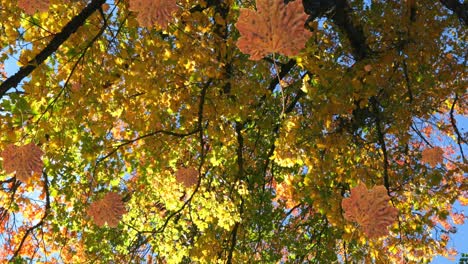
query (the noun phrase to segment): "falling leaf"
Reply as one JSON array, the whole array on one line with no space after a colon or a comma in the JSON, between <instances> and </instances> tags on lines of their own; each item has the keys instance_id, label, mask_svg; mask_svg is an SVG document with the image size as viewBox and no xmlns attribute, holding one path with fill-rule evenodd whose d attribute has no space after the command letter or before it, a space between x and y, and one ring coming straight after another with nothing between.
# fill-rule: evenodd
<instances>
[{"instance_id":1,"label":"falling leaf","mask_svg":"<svg viewBox=\"0 0 468 264\"><path fill-rule=\"evenodd\" d=\"M133 11L138 12L137 19L140 25L146 27L152 27L157 23L161 28L165 29L168 25L169 21L173 19L173 14L178 8L175 0L130 0L130 5L129 10Z\"/></svg>"},{"instance_id":2,"label":"falling leaf","mask_svg":"<svg viewBox=\"0 0 468 264\"><path fill-rule=\"evenodd\" d=\"M23 182L27 181L33 172L39 173L42 172L43 166L43 162L41 158L43 154L43 152L39 147L32 143L27 144L27 145L19 147L15 145L11 144L9 145L2 151L1 156L3 159L3 167L7 174L16 172L17 179Z\"/></svg>"},{"instance_id":3,"label":"falling leaf","mask_svg":"<svg viewBox=\"0 0 468 264\"><path fill-rule=\"evenodd\" d=\"M122 215L126 213L126 210L124 204L120 195L114 192L109 192L100 200L94 202L89 206L87 211L88 215L92 217L95 224L101 227L106 223L111 227L117 227L118 224L122 217Z\"/></svg>"},{"instance_id":4,"label":"falling leaf","mask_svg":"<svg viewBox=\"0 0 468 264\"><path fill-rule=\"evenodd\" d=\"M433 148L427 148L422 151L422 160L423 162L428 164L432 167L436 167L435 166L443 161L443 157L444 151L439 147L435 147Z\"/></svg>"},{"instance_id":5,"label":"falling leaf","mask_svg":"<svg viewBox=\"0 0 468 264\"><path fill-rule=\"evenodd\" d=\"M198 172L195 168L189 167L191 168L182 168L178 169L175 175L177 182L182 183L186 188L190 188L192 186L196 185L198 181Z\"/></svg>"},{"instance_id":6,"label":"falling leaf","mask_svg":"<svg viewBox=\"0 0 468 264\"><path fill-rule=\"evenodd\" d=\"M361 227L366 235L370 238L375 238L389 234L388 233L388 226L395 222L398 214L398 210L388 204L390 198L385 187L381 185L377 186L370 190L368 190L364 184L360 183L359 185L351 189L351 196L342 200L342 207L345 213L344 217L349 221L357 222Z\"/></svg>"},{"instance_id":7,"label":"falling leaf","mask_svg":"<svg viewBox=\"0 0 468 264\"><path fill-rule=\"evenodd\" d=\"M313 33L305 29L304 25L308 17L303 8L302 1L297 0L286 5L283 0L256 0L257 12L250 9L241 8L239 18L236 24L241 36L237 42L238 47L244 54L249 54L251 60L259 60L270 53L277 52L287 56L293 56L306 46L304 45Z\"/></svg>"},{"instance_id":8,"label":"falling leaf","mask_svg":"<svg viewBox=\"0 0 468 264\"><path fill-rule=\"evenodd\" d=\"M18 7L19 7L24 10L24 12L30 15L32 15L37 11L44 12L48 11L50 3L49 0L18 0Z\"/></svg>"}]
</instances>

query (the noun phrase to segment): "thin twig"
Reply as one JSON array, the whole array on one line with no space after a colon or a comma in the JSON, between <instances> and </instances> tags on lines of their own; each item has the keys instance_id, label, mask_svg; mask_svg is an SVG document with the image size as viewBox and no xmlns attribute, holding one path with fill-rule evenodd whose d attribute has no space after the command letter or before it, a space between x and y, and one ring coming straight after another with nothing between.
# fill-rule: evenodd
<instances>
[{"instance_id":1,"label":"thin twig","mask_svg":"<svg viewBox=\"0 0 468 264\"><path fill-rule=\"evenodd\" d=\"M46 195L46 203L43 216L42 217L40 221L35 225L29 228L25 233L22 238L20 243L14 253L10 260L11 263L16 257L17 257L21 250L28 236L37 228L43 225L46 217L48 216L50 209L50 199L49 186L48 177L46 172L43 172L44 180L44 191Z\"/></svg>"},{"instance_id":2,"label":"thin twig","mask_svg":"<svg viewBox=\"0 0 468 264\"><path fill-rule=\"evenodd\" d=\"M21 67L15 74L4 81L0 86L0 98L3 97L8 90L15 87L27 76L46 60L50 56L57 51L58 48L75 32L83 25L88 18L104 4L106 0L94 0L89 4L62 29L62 31L55 35L49 44L26 65Z\"/></svg>"},{"instance_id":3,"label":"thin twig","mask_svg":"<svg viewBox=\"0 0 468 264\"><path fill-rule=\"evenodd\" d=\"M465 158L462 146L461 145L462 142L466 144L468 144L466 140L462 137L460 132L459 131L455 121L454 112L455 106L457 102L458 98L458 96L459 95L455 94L454 102L452 104L450 112L450 120L453 128L457 136L457 143L459 147L463 162L464 160L465 162Z\"/></svg>"}]
</instances>

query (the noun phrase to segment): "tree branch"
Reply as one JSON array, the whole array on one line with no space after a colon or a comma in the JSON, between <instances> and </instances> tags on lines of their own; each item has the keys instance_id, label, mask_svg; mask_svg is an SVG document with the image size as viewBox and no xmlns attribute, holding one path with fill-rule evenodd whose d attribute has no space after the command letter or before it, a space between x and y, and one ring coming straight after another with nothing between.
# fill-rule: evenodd
<instances>
[{"instance_id":1,"label":"tree branch","mask_svg":"<svg viewBox=\"0 0 468 264\"><path fill-rule=\"evenodd\" d=\"M200 187L202 178L203 175L201 171L204 163L206 154L205 150L205 146L203 120L203 116L204 106L206 98L206 93L212 82L211 78L202 88L200 96L198 111L198 118L197 122L199 127L194 131L190 133L193 134L199 132L201 150L200 151L200 163L198 169L199 176L197 184L191 194L188 198L179 209L175 211L168 215L161 227L152 230L146 231L140 231L139 234L149 233L150 234L140 241L135 241L136 246L130 245L129 248L133 248L137 249L141 246L149 242L150 239L156 234L164 232L170 220L174 217L180 214L191 202L193 198L198 191ZM131 260L135 257L136 249L131 256Z\"/></svg>"},{"instance_id":2,"label":"tree branch","mask_svg":"<svg viewBox=\"0 0 468 264\"><path fill-rule=\"evenodd\" d=\"M454 115L455 106L457 102L458 98L458 95L455 95L455 98L450 110L450 118L451 124L457 136L457 143L459 147L461 155L463 161L465 161L465 158L463 150L461 143L464 142L462 143L468 144L459 131L457 126L456 123Z\"/></svg>"},{"instance_id":3,"label":"tree branch","mask_svg":"<svg viewBox=\"0 0 468 264\"><path fill-rule=\"evenodd\" d=\"M43 216L42 217L40 221L35 225L30 227L24 234L18 247L14 253L10 261L11 262L17 257L21 250L28 236L37 228L43 225L45 219L48 215L50 210L50 197L49 186L48 177L46 173L45 172L43 173L44 179L44 190L46 197L46 203Z\"/></svg>"},{"instance_id":4,"label":"tree branch","mask_svg":"<svg viewBox=\"0 0 468 264\"><path fill-rule=\"evenodd\" d=\"M277 78L273 78L270 83L268 89L271 91L273 91L279 83L279 81L285 77L292 69L296 64L296 60L292 59L290 59L286 64L282 64L279 70L280 71L275 74L277 74Z\"/></svg>"},{"instance_id":5,"label":"tree branch","mask_svg":"<svg viewBox=\"0 0 468 264\"><path fill-rule=\"evenodd\" d=\"M458 0L440 0L441 3L447 8L456 14L460 20L460 21L464 22L465 26L468 26L468 2L465 1L462 5Z\"/></svg>"},{"instance_id":6,"label":"tree branch","mask_svg":"<svg viewBox=\"0 0 468 264\"><path fill-rule=\"evenodd\" d=\"M336 0L336 6L335 11L330 17L333 21L346 35L350 42L352 50L353 55L356 61L362 60L369 55L369 48L366 43L366 38L362 26L353 22L352 16L352 12L351 8L346 0Z\"/></svg>"},{"instance_id":7,"label":"tree branch","mask_svg":"<svg viewBox=\"0 0 468 264\"><path fill-rule=\"evenodd\" d=\"M143 135L133 139L128 140L124 140L123 143L122 143L117 146L107 154L99 159L97 161L95 166L96 166L101 162L109 157L118 151L120 148L133 143L140 140L150 137L155 136L159 134L168 135L176 137L183 138L194 134L200 131L199 130L198 128L186 133L179 133L171 131L163 130L157 130L153 132Z\"/></svg>"},{"instance_id":8,"label":"tree branch","mask_svg":"<svg viewBox=\"0 0 468 264\"><path fill-rule=\"evenodd\" d=\"M236 182L244 178L244 166L243 153L244 143L242 133L243 124L236 122L235 124L235 128L237 136L238 147L237 150L237 154L238 174ZM228 254L226 264L232 264L233 253L237 242L237 237L238 229L240 225L240 221L237 221L234 226L231 235L231 242ZM241 202L239 212L242 216L244 208L244 201L241 195L240 197Z\"/></svg>"},{"instance_id":9,"label":"tree branch","mask_svg":"<svg viewBox=\"0 0 468 264\"><path fill-rule=\"evenodd\" d=\"M106 0L94 0L88 5L64 27L60 33L56 34L49 44L26 65L21 67L15 74L4 81L0 86L0 98L3 97L8 90L15 87L27 76L40 65L60 47L77 29L83 25L87 18L88 18L104 4Z\"/></svg>"},{"instance_id":10,"label":"tree branch","mask_svg":"<svg viewBox=\"0 0 468 264\"><path fill-rule=\"evenodd\" d=\"M228 264L232 264L232 260L233 254L237 241L237 235L240 222L236 222L232 231L231 244L228 255L226 263ZM243 214L244 202L243 198L241 196L240 212L239 210L240 215L242 215Z\"/></svg>"},{"instance_id":11,"label":"tree branch","mask_svg":"<svg viewBox=\"0 0 468 264\"><path fill-rule=\"evenodd\" d=\"M99 7L99 10L104 22L103 25L97 34L91 40L86 46L83 50L78 59L74 64L62 88L59 93L55 97L52 102L47 105L46 109L45 109L37 120L36 123L38 123L55 103L56 103L63 93L68 85L75 71L79 64L84 58L87 52L100 37L101 37L105 30L108 25L107 20L105 16L101 7Z\"/></svg>"},{"instance_id":12,"label":"tree branch","mask_svg":"<svg viewBox=\"0 0 468 264\"><path fill-rule=\"evenodd\" d=\"M307 21L312 21L318 17L327 16L345 33L351 44L352 52L355 60L361 60L368 56L370 50L366 43L366 38L362 26L354 22L352 18L352 10L347 1L345 0L303 0L304 9L306 13L310 15Z\"/></svg>"},{"instance_id":13,"label":"tree branch","mask_svg":"<svg viewBox=\"0 0 468 264\"><path fill-rule=\"evenodd\" d=\"M383 153L384 177L384 185L386 188L389 195L390 195L390 187L388 171L389 169L389 162L386 144L385 139L385 133L382 128L381 125L381 120L380 115L379 104L376 98L372 96L371 101L372 105L375 116L375 122L377 133L378 141Z\"/></svg>"}]
</instances>

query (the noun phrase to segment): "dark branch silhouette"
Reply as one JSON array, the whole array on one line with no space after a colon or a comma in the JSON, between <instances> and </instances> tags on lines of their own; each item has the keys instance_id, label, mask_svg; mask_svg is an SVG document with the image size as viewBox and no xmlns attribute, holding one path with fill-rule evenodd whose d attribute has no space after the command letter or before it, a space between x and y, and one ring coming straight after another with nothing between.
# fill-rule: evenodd
<instances>
[{"instance_id":1,"label":"dark branch silhouette","mask_svg":"<svg viewBox=\"0 0 468 264\"><path fill-rule=\"evenodd\" d=\"M26 65L21 67L15 74L4 81L0 86L0 98L4 96L8 90L15 87L26 77L34 70L40 65L50 56L75 32L83 25L87 18L88 18L104 4L106 0L93 0L90 4L85 7L82 11L69 22L65 26L62 31L55 35L49 44Z\"/></svg>"},{"instance_id":2,"label":"dark branch silhouette","mask_svg":"<svg viewBox=\"0 0 468 264\"><path fill-rule=\"evenodd\" d=\"M465 1L462 5L458 0L440 0L441 3L447 8L456 14L460 20L464 22L465 26L468 26L468 2Z\"/></svg>"}]
</instances>

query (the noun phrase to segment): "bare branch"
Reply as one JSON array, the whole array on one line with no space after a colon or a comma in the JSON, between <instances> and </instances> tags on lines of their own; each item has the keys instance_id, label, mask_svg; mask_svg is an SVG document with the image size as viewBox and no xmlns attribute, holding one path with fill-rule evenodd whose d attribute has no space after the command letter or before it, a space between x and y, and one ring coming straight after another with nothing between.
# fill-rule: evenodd
<instances>
[{"instance_id":1,"label":"bare branch","mask_svg":"<svg viewBox=\"0 0 468 264\"><path fill-rule=\"evenodd\" d=\"M451 107L450 114L450 120L453 128L457 136L457 143L459 147L463 162L464 160L465 162L465 158L462 146L461 145L462 142L466 144L468 144L467 142L462 136L458 129L454 116L454 110L458 99L458 95L455 95L455 98L453 103Z\"/></svg>"},{"instance_id":2,"label":"bare branch","mask_svg":"<svg viewBox=\"0 0 468 264\"><path fill-rule=\"evenodd\" d=\"M350 42L352 50L353 55L356 61L362 60L368 56L370 50L366 42L366 38L363 29L361 25L353 21L351 8L346 0L336 0L336 7L335 11L331 17L333 21L346 35Z\"/></svg>"},{"instance_id":3,"label":"bare branch","mask_svg":"<svg viewBox=\"0 0 468 264\"><path fill-rule=\"evenodd\" d=\"M43 172L44 182L44 190L46 197L46 204L44 209L44 213L40 221L36 224L28 229L23 236L20 243L17 248L12 257L9 262L11 262L17 257L21 250L27 238L36 228L41 227L44 223L45 219L48 215L50 210L50 198L49 185L47 173Z\"/></svg>"},{"instance_id":4,"label":"bare branch","mask_svg":"<svg viewBox=\"0 0 468 264\"><path fill-rule=\"evenodd\" d=\"M376 98L372 96L371 101L372 103L375 116L375 122L377 133L378 141L383 153L384 179L384 185L386 188L389 195L390 195L390 188L388 171L389 169L389 162L387 149L385 139L385 133L382 128L381 125L380 112L379 108L379 104Z\"/></svg>"}]
</instances>

